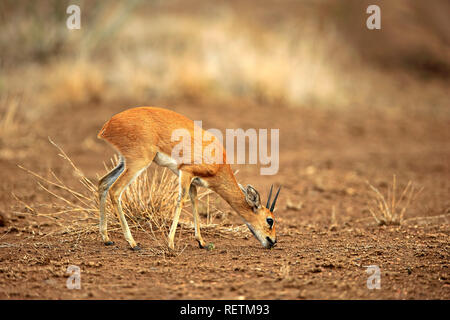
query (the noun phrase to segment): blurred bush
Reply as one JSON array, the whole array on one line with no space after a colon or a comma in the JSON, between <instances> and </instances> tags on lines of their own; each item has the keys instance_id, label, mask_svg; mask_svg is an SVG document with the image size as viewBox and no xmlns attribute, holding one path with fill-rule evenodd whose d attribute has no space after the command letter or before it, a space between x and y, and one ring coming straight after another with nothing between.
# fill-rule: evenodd
<instances>
[{"instance_id":1,"label":"blurred bush","mask_svg":"<svg viewBox=\"0 0 450 320\"><path fill-rule=\"evenodd\" d=\"M28 2L5 0L0 3L0 67L0 95L22 93L34 102L34 108L48 108L57 105L99 102L103 100L124 99L152 105L152 100L224 102L243 101L272 105L339 107L412 107L425 110L446 109L448 96L445 92L449 77L449 2L444 0L424 1L375 1L381 8L382 29L371 31L366 28L366 7L374 1L358 0L336 1L329 0L315 1L200 1L196 0L156 1L74 1L69 4L80 4L82 17L81 30L67 30L66 25L68 2L53 0Z\"/></svg>"}]
</instances>

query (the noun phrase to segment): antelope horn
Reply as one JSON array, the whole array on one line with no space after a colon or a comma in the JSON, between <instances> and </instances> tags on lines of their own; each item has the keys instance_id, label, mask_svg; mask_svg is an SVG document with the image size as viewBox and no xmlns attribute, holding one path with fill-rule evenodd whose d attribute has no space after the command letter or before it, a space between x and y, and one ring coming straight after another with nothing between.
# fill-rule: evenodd
<instances>
[{"instance_id":1,"label":"antelope horn","mask_svg":"<svg viewBox=\"0 0 450 320\"><path fill-rule=\"evenodd\" d=\"M269 193L267 202L266 207L267 208L269 207L270 203L270 201L272 194L273 185L272 185Z\"/></svg>"},{"instance_id":2,"label":"antelope horn","mask_svg":"<svg viewBox=\"0 0 450 320\"><path fill-rule=\"evenodd\" d=\"M280 191L281 190L281 186L280 186L275 196L274 200L270 209L270 210L272 213L275 207L276 202Z\"/></svg>"}]
</instances>

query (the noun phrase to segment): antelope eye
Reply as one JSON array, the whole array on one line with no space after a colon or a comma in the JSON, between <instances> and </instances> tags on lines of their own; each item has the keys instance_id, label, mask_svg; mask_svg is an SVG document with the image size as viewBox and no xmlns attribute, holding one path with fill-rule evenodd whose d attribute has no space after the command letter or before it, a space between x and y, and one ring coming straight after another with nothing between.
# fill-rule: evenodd
<instances>
[{"instance_id":1,"label":"antelope eye","mask_svg":"<svg viewBox=\"0 0 450 320\"><path fill-rule=\"evenodd\" d=\"M266 221L270 227L271 228L272 228L274 221L273 219L269 217L269 218L266 219Z\"/></svg>"}]
</instances>

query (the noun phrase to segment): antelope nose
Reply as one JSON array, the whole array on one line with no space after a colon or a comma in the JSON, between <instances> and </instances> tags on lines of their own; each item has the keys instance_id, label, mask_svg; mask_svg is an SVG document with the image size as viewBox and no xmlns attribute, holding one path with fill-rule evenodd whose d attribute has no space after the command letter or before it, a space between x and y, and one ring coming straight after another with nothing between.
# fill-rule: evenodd
<instances>
[{"instance_id":1,"label":"antelope nose","mask_svg":"<svg viewBox=\"0 0 450 320\"><path fill-rule=\"evenodd\" d=\"M266 237L266 239L268 243L268 247L269 249L275 246L276 246L277 240L275 240L277 239L273 240L269 237Z\"/></svg>"}]
</instances>

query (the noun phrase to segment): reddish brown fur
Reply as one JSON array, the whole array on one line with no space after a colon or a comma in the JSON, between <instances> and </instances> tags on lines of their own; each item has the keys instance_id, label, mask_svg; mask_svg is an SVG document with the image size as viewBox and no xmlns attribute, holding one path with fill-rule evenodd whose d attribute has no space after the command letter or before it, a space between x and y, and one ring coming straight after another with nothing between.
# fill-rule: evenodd
<instances>
[{"instance_id":1,"label":"reddish brown fur","mask_svg":"<svg viewBox=\"0 0 450 320\"><path fill-rule=\"evenodd\" d=\"M139 107L126 110L113 116L100 130L98 137L105 140L115 147L125 159L125 171L111 187L112 198L116 199L133 175L141 169L152 162L159 151L171 157L173 148L181 141L172 141L172 131L183 128L187 130L191 137L191 149L194 151L194 122L182 115L167 109L155 107ZM244 194L239 187L231 168L226 162L226 153L221 143L215 137L211 138L211 134L201 129L203 136L209 138L195 137L201 140L202 150L213 142L221 153L222 163L204 163L194 164L194 152L192 151L190 164L178 164L178 169L185 174L182 188L189 188L192 178L199 177L208 183L209 187L225 199L240 216L256 230L265 236L275 239L275 226L268 228L266 221L267 217L273 217L272 212L262 206L256 212L247 204Z\"/></svg>"},{"instance_id":2,"label":"reddish brown fur","mask_svg":"<svg viewBox=\"0 0 450 320\"><path fill-rule=\"evenodd\" d=\"M162 152L170 156L174 147L180 141L171 141L173 131L182 128L188 130L192 138L191 145L191 150L194 150L194 122L182 115L167 109L155 107L139 107L126 110L112 117L103 127L97 137L107 141L113 145L125 158L132 157L146 158L148 162L152 161L155 153ZM218 140L214 138L212 143L215 143L222 151L222 155L224 164L194 164L194 153L191 154L192 164L180 164L179 169L191 172L193 175L201 177L208 177L216 174L224 166L230 167L226 162L226 154L224 149ZM203 148L209 145L211 141L202 141ZM204 135L209 134L202 129Z\"/></svg>"}]
</instances>

